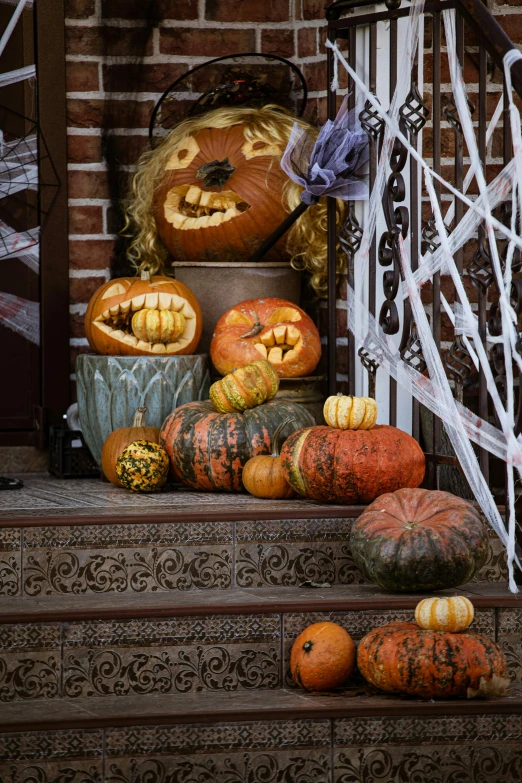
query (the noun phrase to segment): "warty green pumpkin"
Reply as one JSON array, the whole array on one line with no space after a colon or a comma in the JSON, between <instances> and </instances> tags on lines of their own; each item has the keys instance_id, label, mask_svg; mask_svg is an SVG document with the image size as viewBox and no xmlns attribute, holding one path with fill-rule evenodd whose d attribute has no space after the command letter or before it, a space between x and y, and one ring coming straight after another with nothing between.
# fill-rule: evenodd
<instances>
[{"instance_id":1,"label":"warty green pumpkin","mask_svg":"<svg viewBox=\"0 0 522 783\"><path fill-rule=\"evenodd\" d=\"M274 436L279 426L289 419L288 430L291 432L314 423L311 414L302 406L296 403L281 401L272 401L242 412L218 413L210 401L187 403L174 410L163 423L159 437L169 456L175 476L185 484L199 490L210 491L242 491L242 469L250 458L260 454L271 454L274 443Z\"/></svg>"},{"instance_id":2,"label":"warty green pumpkin","mask_svg":"<svg viewBox=\"0 0 522 783\"><path fill-rule=\"evenodd\" d=\"M354 523L351 533L350 544L353 560L366 578L387 590L402 592L428 591L454 587L470 581L486 560L488 549L488 532L479 512L467 501L446 492L417 489L401 489L393 493L383 495L373 502Z\"/></svg>"},{"instance_id":3,"label":"warty green pumpkin","mask_svg":"<svg viewBox=\"0 0 522 783\"><path fill-rule=\"evenodd\" d=\"M118 458L116 466L116 473L121 486L133 492L152 492L161 488L166 482L169 470L169 460L166 452L159 444L149 441L139 440L131 443L124 449Z\"/></svg>"}]
</instances>

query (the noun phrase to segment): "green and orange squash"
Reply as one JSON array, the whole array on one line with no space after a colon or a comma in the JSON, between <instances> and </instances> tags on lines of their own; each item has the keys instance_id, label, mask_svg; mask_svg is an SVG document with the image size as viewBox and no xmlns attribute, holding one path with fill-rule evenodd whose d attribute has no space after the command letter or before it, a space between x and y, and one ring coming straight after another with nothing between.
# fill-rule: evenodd
<instances>
[{"instance_id":1,"label":"green and orange squash","mask_svg":"<svg viewBox=\"0 0 522 783\"><path fill-rule=\"evenodd\" d=\"M290 432L310 425L313 421L311 414L302 406L296 403L280 401L272 401L243 412L218 413L210 401L187 403L174 410L167 418L161 428L160 438L169 456L174 474L181 482L198 490L211 491L242 491L242 469L249 459L259 454L271 454L274 444L274 436L279 426L289 419L293 420L288 426Z\"/></svg>"},{"instance_id":2,"label":"green and orange squash","mask_svg":"<svg viewBox=\"0 0 522 783\"><path fill-rule=\"evenodd\" d=\"M128 445L118 457L116 465L116 472L120 485L133 492L150 492L157 491L166 483L169 470L169 461L167 453L159 444L144 440L137 440Z\"/></svg>"},{"instance_id":3,"label":"green and orange squash","mask_svg":"<svg viewBox=\"0 0 522 783\"><path fill-rule=\"evenodd\" d=\"M360 641L357 658L358 668L367 681L380 690L390 693L406 694L427 699L439 699L457 697L470 698L479 695L505 695L509 682L506 672L506 662L503 652L494 642L475 632L452 633L421 629L413 623L397 622L372 630Z\"/></svg>"},{"instance_id":4,"label":"green and orange squash","mask_svg":"<svg viewBox=\"0 0 522 783\"><path fill-rule=\"evenodd\" d=\"M425 457L419 445L409 434L389 425L375 425L371 430L345 430L322 426L312 427L290 436L285 442L281 451L281 462L287 481L300 494L318 501L345 504L372 502L379 495L405 487L417 487L423 480L425 469Z\"/></svg>"},{"instance_id":5,"label":"green and orange squash","mask_svg":"<svg viewBox=\"0 0 522 783\"><path fill-rule=\"evenodd\" d=\"M390 494L383 495L373 502L354 523L351 534L350 544L353 560L364 576L384 589L401 592L427 591L453 587L469 582L486 561L488 550L488 531L478 511L467 501L446 492L417 489L402 489Z\"/></svg>"},{"instance_id":6,"label":"green and orange squash","mask_svg":"<svg viewBox=\"0 0 522 783\"><path fill-rule=\"evenodd\" d=\"M275 397L279 388L279 378L272 366L267 360L259 359L229 374L212 384L209 391L209 396L217 411L224 413L236 411L243 411L257 406Z\"/></svg>"}]
</instances>

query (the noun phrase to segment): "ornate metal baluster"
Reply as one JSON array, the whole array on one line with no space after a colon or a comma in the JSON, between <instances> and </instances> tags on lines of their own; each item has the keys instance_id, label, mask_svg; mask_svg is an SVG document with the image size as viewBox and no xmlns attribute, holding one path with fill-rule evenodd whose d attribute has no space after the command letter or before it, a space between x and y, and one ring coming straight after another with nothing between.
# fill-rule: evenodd
<instances>
[{"instance_id":1,"label":"ornate metal baluster","mask_svg":"<svg viewBox=\"0 0 522 783\"><path fill-rule=\"evenodd\" d=\"M376 379L376 374L381 362L376 361L366 349L362 345L358 351L358 356L360 357L361 363L368 373L368 390L369 388L368 396L375 399Z\"/></svg>"},{"instance_id":2,"label":"ornate metal baluster","mask_svg":"<svg viewBox=\"0 0 522 783\"><path fill-rule=\"evenodd\" d=\"M465 384L475 369L472 359L464 343L461 335L457 335L449 351L444 357L444 361L449 377L453 379L455 383L455 398L461 403L463 403L463 390Z\"/></svg>"}]
</instances>

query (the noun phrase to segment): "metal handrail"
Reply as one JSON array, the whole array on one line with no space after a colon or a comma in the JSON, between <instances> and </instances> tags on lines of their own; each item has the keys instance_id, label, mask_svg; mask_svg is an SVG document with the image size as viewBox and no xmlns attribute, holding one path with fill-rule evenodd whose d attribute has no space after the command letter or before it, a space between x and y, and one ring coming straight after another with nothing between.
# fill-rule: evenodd
<instances>
[{"instance_id":1,"label":"metal handrail","mask_svg":"<svg viewBox=\"0 0 522 783\"><path fill-rule=\"evenodd\" d=\"M503 71L503 59L507 52L517 48L490 11L480 0L455 0L455 5L463 14L475 33L482 41L498 68ZM376 5L375 0L336 0L325 8L325 13L328 23L338 20L342 14L360 8L372 5ZM522 60L513 63L511 70L513 86L518 95L522 98ZM383 0L391 16L401 7L401 0Z\"/></svg>"}]
</instances>

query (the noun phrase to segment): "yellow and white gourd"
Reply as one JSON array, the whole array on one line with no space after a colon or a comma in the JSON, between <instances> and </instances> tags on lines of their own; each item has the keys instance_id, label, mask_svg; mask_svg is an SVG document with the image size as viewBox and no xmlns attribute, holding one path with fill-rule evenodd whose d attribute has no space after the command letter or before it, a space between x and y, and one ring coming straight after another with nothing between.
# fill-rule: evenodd
<instances>
[{"instance_id":1,"label":"yellow and white gourd","mask_svg":"<svg viewBox=\"0 0 522 783\"><path fill-rule=\"evenodd\" d=\"M338 394L337 396L328 397L324 406L323 412L326 423L333 428L347 430L367 430L372 429L376 422L378 412L377 405L374 399L366 397L357 397Z\"/></svg>"},{"instance_id":2,"label":"yellow and white gourd","mask_svg":"<svg viewBox=\"0 0 522 783\"><path fill-rule=\"evenodd\" d=\"M463 631L470 626L474 618L474 607L470 600L462 595L448 598L432 597L420 601L415 610L415 620L422 629L449 632L453 633Z\"/></svg>"}]
</instances>

